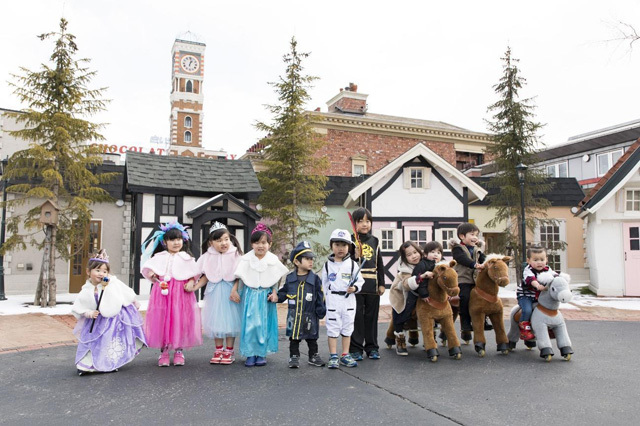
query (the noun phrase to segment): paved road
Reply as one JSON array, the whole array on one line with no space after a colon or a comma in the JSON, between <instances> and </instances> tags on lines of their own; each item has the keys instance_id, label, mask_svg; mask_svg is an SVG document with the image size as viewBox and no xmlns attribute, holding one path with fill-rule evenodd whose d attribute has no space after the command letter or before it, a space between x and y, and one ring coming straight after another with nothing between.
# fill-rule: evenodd
<instances>
[{"instance_id":1,"label":"paved road","mask_svg":"<svg viewBox=\"0 0 640 426\"><path fill-rule=\"evenodd\" d=\"M78 377L73 366L75 348L70 346L0 355L0 423L7 424L143 424L160 423L209 424L213 423L281 425L296 424L427 424L431 425L578 424L636 424L640 368L635 356L640 350L640 329L637 323L570 321L569 326L575 352L572 362L565 362L557 355L550 364L543 362L536 351L519 350L506 356L494 352L495 345L490 337L487 357L478 359L471 345L463 347L463 360L455 361L443 357L436 363L429 362L417 347L410 350L410 356L402 358L383 348L380 361L365 360L355 369L326 370L303 364L299 370L287 369L288 342L282 338L280 352L270 357L266 368L246 368L239 362L230 366L212 366L208 364L211 345L187 352L187 366L160 368L155 366L156 351L146 349L134 362L115 373ZM321 337L321 354L326 357L326 338ZM380 324L381 337L387 324Z\"/></svg>"}]
</instances>

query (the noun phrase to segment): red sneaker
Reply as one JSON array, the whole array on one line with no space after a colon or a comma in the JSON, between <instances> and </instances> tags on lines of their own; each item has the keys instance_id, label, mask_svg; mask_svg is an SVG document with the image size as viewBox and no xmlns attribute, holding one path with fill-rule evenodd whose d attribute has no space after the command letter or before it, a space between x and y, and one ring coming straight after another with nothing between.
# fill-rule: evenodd
<instances>
[{"instance_id":1,"label":"red sneaker","mask_svg":"<svg viewBox=\"0 0 640 426\"><path fill-rule=\"evenodd\" d=\"M158 366L161 367L168 367L170 364L170 355L168 350L166 350L162 352L158 359Z\"/></svg>"},{"instance_id":2,"label":"red sneaker","mask_svg":"<svg viewBox=\"0 0 640 426\"><path fill-rule=\"evenodd\" d=\"M228 365L233 363L235 361L234 352L233 350L229 350L225 349L223 352L222 357L220 360L220 364Z\"/></svg>"},{"instance_id":3,"label":"red sneaker","mask_svg":"<svg viewBox=\"0 0 640 426\"><path fill-rule=\"evenodd\" d=\"M525 340L534 340L535 336L532 332L531 326L529 321L524 321L519 323L520 333L520 339Z\"/></svg>"},{"instance_id":4,"label":"red sneaker","mask_svg":"<svg viewBox=\"0 0 640 426\"><path fill-rule=\"evenodd\" d=\"M221 363L221 359L223 356L223 350L221 349L216 349L211 359L210 360L210 364L219 364Z\"/></svg>"}]
</instances>

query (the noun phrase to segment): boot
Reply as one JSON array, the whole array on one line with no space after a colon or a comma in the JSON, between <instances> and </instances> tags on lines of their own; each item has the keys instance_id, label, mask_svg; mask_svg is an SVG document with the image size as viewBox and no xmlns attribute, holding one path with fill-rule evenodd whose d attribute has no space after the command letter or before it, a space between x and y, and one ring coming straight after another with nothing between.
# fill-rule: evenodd
<instances>
[{"instance_id":1,"label":"boot","mask_svg":"<svg viewBox=\"0 0 640 426\"><path fill-rule=\"evenodd\" d=\"M406 348L406 342L404 333L396 333L398 332L394 333L396 337L396 351L397 355L406 356L408 355L408 352Z\"/></svg>"},{"instance_id":2,"label":"boot","mask_svg":"<svg viewBox=\"0 0 640 426\"><path fill-rule=\"evenodd\" d=\"M519 323L520 333L520 339L527 341L527 340L531 340L535 339L535 335L533 334L531 330L531 326L529 321L523 321Z\"/></svg>"}]
</instances>

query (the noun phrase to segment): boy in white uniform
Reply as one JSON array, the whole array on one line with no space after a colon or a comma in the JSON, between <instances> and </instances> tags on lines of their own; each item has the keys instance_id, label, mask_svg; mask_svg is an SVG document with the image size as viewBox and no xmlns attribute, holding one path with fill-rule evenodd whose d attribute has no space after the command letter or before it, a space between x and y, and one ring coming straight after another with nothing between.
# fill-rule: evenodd
<instances>
[{"instance_id":1,"label":"boy in white uniform","mask_svg":"<svg viewBox=\"0 0 640 426\"><path fill-rule=\"evenodd\" d=\"M355 296L351 295L360 291L364 282L359 270L359 265L351 259L349 252L352 242L348 230L337 229L332 232L330 239L330 247L333 253L325 264L322 270L322 284L326 300L327 313L326 318L326 324L330 357L327 368L338 368L340 364L349 367L356 367L357 363L349 353L350 341L354 326L356 303ZM337 343L338 335L342 335L342 356L338 358Z\"/></svg>"}]
</instances>

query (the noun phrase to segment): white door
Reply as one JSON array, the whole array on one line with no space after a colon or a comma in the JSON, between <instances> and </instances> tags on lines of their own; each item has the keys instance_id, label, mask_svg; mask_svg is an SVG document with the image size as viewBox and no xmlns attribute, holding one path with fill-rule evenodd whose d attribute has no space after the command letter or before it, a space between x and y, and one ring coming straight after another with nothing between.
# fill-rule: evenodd
<instances>
[{"instance_id":1,"label":"white door","mask_svg":"<svg viewBox=\"0 0 640 426\"><path fill-rule=\"evenodd\" d=\"M624 254L625 272L625 296L640 296L640 223L623 223Z\"/></svg>"}]
</instances>

